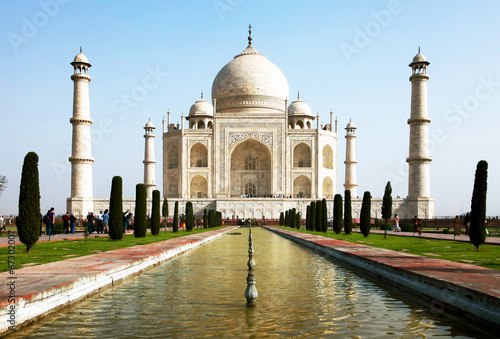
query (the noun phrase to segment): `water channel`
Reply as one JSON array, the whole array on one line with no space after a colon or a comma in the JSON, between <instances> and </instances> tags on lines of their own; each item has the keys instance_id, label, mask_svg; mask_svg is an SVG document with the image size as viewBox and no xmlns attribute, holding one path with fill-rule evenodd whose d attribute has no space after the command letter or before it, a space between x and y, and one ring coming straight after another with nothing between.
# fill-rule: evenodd
<instances>
[{"instance_id":1,"label":"water channel","mask_svg":"<svg viewBox=\"0 0 500 339\"><path fill-rule=\"evenodd\" d=\"M303 338L346 338L427 337L434 336L464 338L485 337L460 323L429 311L429 303L406 299L403 292L386 288L310 250L263 229L258 228L253 230L256 285L259 295L256 308L247 308L244 293L246 286L248 252L248 228L242 228L224 236L197 249L153 268L140 275L130 278L69 307L53 314L7 337L10 338L36 338L40 337L61 338L135 338L142 337L175 338L213 337L254 338L292 337Z\"/></svg>"}]
</instances>

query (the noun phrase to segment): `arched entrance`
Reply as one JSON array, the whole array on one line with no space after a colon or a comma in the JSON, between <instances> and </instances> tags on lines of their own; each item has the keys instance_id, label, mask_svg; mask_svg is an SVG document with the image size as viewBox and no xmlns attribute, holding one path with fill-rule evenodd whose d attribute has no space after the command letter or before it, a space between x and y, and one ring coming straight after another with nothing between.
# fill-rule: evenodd
<instances>
[{"instance_id":1,"label":"arched entrance","mask_svg":"<svg viewBox=\"0 0 500 339\"><path fill-rule=\"evenodd\" d=\"M244 195L250 197L256 197L271 196L272 188L271 154L268 148L262 143L253 139L248 139L235 146L231 154L230 167L230 195L233 197L239 197Z\"/></svg>"},{"instance_id":2,"label":"arched entrance","mask_svg":"<svg viewBox=\"0 0 500 339\"><path fill-rule=\"evenodd\" d=\"M293 183L293 197L308 198L312 197L311 196L311 180L307 177L303 175L301 175L296 178Z\"/></svg>"},{"instance_id":3,"label":"arched entrance","mask_svg":"<svg viewBox=\"0 0 500 339\"><path fill-rule=\"evenodd\" d=\"M199 175L195 175L191 180L190 187L190 197L193 198L207 198L208 196L208 185L207 180L203 177Z\"/></svg>"}]
</instances>

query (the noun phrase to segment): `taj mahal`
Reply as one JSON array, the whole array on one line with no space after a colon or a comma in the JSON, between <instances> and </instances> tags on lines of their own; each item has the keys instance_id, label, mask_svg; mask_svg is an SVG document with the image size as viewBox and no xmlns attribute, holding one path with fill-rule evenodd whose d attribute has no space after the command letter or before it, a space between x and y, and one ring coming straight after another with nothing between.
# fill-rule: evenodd
<instances>
[{"instance_id":1,"label":"taj mahal","mask_svg":"<svg viewBox=\"0 0 500 339\"><path fill-rule=\"evenodd\" d=\"M154 158L155 128L151 120L145 124L144 180L149 200L154 189L159 189L168 200L170 215L173 211L173 204L178 200L181 213L186 202L191 201L198 217L205 208L220 210L223 217L256 218L279 218L280 212L294 207L305 217L306 207L312 200L327 199L329 218L333 212L333 196L338 193L343 194L345 190L351 190L353 218L359 218L361 199L357 198L356 153L356 126L350 121L345 128L346 150L338 150L339 126L331 111L329 122L320 123L320 115L313 116L310 106L297 95L296 100L291 101L287 79L279 68L253 47L250 25L247 47L220 70L213 81L210 102L202 96L190 107L188 116L181 115L181 123L176 125L170 122L170 110L162 121L162 188L155 183L156 162ZM409 120L408 197L393 199L393 212L404 218L434 218L434 201L430 196L430 164L428 127L430 123L427 110L427 67L429 63L419 51L410 64L411 106ZM92 183L91 125L89 89L91 64L81 50L72 63L74 72L71 77L74 83L73 115L70 120L73 129L71 163L71 196L67 200L67 211L81 217L92 211L104 210L109 207L109 198L93 198ZM344 167L345 175L344 189L338 190L339 153L345 155ZM382 198L372 198L372 217L381 218ZM134 211L135 197L123 199L124 210Z\"/></svg>"}]
</instances>

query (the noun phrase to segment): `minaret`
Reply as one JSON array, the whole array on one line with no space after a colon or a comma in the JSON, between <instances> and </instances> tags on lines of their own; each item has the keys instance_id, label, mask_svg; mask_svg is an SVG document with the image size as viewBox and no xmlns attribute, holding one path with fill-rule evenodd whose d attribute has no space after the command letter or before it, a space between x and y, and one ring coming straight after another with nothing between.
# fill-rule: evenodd
<instances>
[{"instance_id":1,"label":"minaret","mask_svg":"<svg viewBox=\"0 0 500 339\"><path fill-rule=\"evenodd\" d=\"M76 56L71 64L74 69L74 73L71 77L74 83L73 110L73 116L69 121L73 125L72 140L72 153L69 159L71 163L71 196L67 202L67 206L68 212L72 213L77 217L86 216L89 211L93 211L92 165L94 161L91 154L91 130L92 120L90 119L89 98L89 83L92 78L88 75L88 71L91 65L80 47L80 53Z\"/></svg>"},{"instance_id":2,"label":"minaret","mask_svg":"<svg viewBox=\"0 0 500 339\"><path fill-rule=\"evenodd\" d=\"M155 128L150 120L144 127L145 131L144 139L145 137L145 154L143 164L144 162L144 183L146 186L147 200L152 199L152 193L156 186L155 181L155 166L156 162L154 160L154 137L155 139L154 130Z\"/></svg>"},{"instance_id":3,"label":"minaret","mask_svg":"<svg viewBox=\"0 0 500 339\"><path fill-rule=\"evenodd\" d=\"M431 121L428 117L427 100L427 82L429 78L426 72L426 67L430 64L420 52L420 47L419 52L413 59L412 63L408 65L412 68L412 74L409 79L412 83L411 102L411 115L407 122L410 126L409 156L407 160L409 167L408 198L426 197L430 197L429 165L431 161L429 154L429 139L428 128Z\"/></svg>"},{"instance_id":4,"label":"minaret","mask_svg":"<svg viewBox=\"0 0 500 339\"><path fill-rule=\"evenodd\" d=\"M356 137L355 132L356 128L354 124L350 121L346 127L346 160L344 161L345 167L345 185L344 183L345 190L350 190L351 194L351 197L356 198L357 196L356 169L356 165L357 163L355 153L355 139Z\"/></svg>"}]
</instances>

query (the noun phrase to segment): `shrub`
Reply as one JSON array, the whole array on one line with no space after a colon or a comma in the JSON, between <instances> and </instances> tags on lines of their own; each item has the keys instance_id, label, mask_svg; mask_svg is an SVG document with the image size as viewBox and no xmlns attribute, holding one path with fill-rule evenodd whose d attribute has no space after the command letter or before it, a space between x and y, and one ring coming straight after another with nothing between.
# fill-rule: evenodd
<instances>
[{"instance_id":1,"label":"shrub","mask_svg":"<svg viewBox=\"0 0 500 339\"><path fill-rule=\"evenodd\" d=\"M134 235L136 238L145 237L146 235L146 223L147 215L146 211L147 197L146 198L147 192L146 185L141 183L136 185L136 203L135 207L134 228Z\"/></svg>"},{"instance_id":2,"label":"shrub","mask_svg":"<svg viewBox=\"0 0 500 339\"><path fill-rule=\"evenodd\" d=\"M168 216L169 212L168 207L168 202L167 198L164 198L163 202L162 211L162 217L164 218L165 226L165 233L168 226Z\"/></svg>"},{"instance_id":3,"label":"shrub","mask_svg":"<svg viewBox=\"0 0 500 339\"><path fill-rule=\"evenodd\" d=\"M122 191L122 178L119 176L114 176L112 180L111 193L110 197L109 218L108 227L109 225L109 235L110 239L115 240L121 240L123 237L123 214Z\"/></svg>"},{"instance_id":4,"label":"shrub","mask_svg":"<svg viewBox=\"0 0 500 339\"><path fill-rule=\"evenodd\" d=\"M442 230L442 233L445 234L449 234L450 233L448 229L447 230L446 228Z\"/></svg>"},{"instance_id":5,"label":"shrub","mask_svg":"<svg viewBox=\"0 0 500 339\"><path fill-rule=\"evenodd\" d=\"M173 232L178 232L179 228L178 210L178 201L176 201L174 206L174 210L173 223L172 228Z\"/></svg>"},{"instance_id":6,"label":"shrub","mask_svg":"<svg viewBox=\"0 0 500 339\"><path fill-rule=\"evenodd\" d=\"M470 227L469 236L471 241L476 249L477 250L480 245L485 242L486 238L486 226L485 228L486 212L487 174L488 164L486 161L482 160L478 162L475 175L474 185L471 203L470 222Z\"/></svg>"},{"instance_id":7,"label":"shrub","mask_svg":"<svg viewBox=\"0 0 500 339\"><path fill-rule=\"evenodd\" d=\"M40 198L39 179L38 164L39 156L34 152L28 152L24 159L22 170L20 187L18 208L19 214L16 220L17 229L20 241L26 245L27 252L31 252L31 247L39 240L40 224Z\"/></svg>"},{"instance_id":8,"label":"shrub","mask_svg":"<svg viewBox=\"0 0 500 339\"><path fill-rule=\"evenodd\" d=\"M328 228L327 208L327 204L326 199L323 199L322 202L322 230L323 232L327 232Z\"/></svg>"},{"instance_id":9,"label":"shrub","mask_svg":"<svg viewBox=\"0 0 500 339\"><path fill-rule=\"evenodd\" d=\"M390 181L388 181L386 185L385 190L383 197L382 208L382 218L385 219L385 223L387 226L388 221L391 217L392 213L392 198L391 193L392 195L392 189Z\"/></svg>"},{"instance_id":10,"label":"shrub","mask_svg":"<svg viewBox=\"0 0 500 339\"><path fill-rule=\"evenodd\" d=\"M319 199L317 202L316 200L316 218L315 231L320 232L322 231L322 203Z\"/></svg>"},{"instance_id":11,"label":"shrub","mask_svg":"<svg viewBox=\"0 0 500 339\"><path fill-rule=\"evenodd\" d=\"M371 197L370 192L366 191L365 190L363 197L360 219L360 230L362 234L366 237L369 235L371 226L371 215L370 217L371 209Z\"/></svg>"},{"instance_id":12,"label":"shrub","mask_svg":"<svg viewBox=\"0 0 500 339\"><path fill-rule=\"evenodd\" d=\"M187 201L186 204L186 230L191 232L194 226L194 221L193 206L191 201Z\"/></svg>"},{"instance_id":13,"label":"shrub","mask_svg":"<svg viewBox=\"0 0 500 339\"><path fill-rule=\"evenodd\" d=\"M311 231L315 231L316 229L316 202L314 201L312 201L311 204L310 212L311 216L311 220L310 229Z\"/></svg>"},{"instance_id":14,"label":"shrub","mask_svg":"<svg viewBox=\"0 0 500 339\"><path fill-rule=\"evenodd\" d=\"M414 232L414 228L413 221L400 221L400 227L402 232Z\"/></svg>"},{"instance_id":15,"label":"shrub","mask_svg":"<svg viewBox=\"0 0 500 339\"><path fill-rule=\"evenodd\" d=\"M153 235L157 235L159 234L160 226L160 191L158 190L154 190L152 194L152 202L151 223L151 234Z\"/></svg>"},{"instance_id":16,"label":"shrub","mask_svg":"<svg viewBox=\"0 0 500 339\"><path fill-rule=\"evenodd\" d=\"M350 190L345 190L345 196L344 217L344 230L345 234L350 234L352 231L352 217L351 194Z\"/></svg>"},{"instance_id":17,"label":"shrub","mask_svg":"<svg viewBox=\"0 0 500 339\"><path fill-rule=\"evenodd\" d=\"M336 194L334 198L334 208L333 225L333 229L336 234L340 233L342 229L342 197L340 194Z\"/></svg>"}]
</instances>

